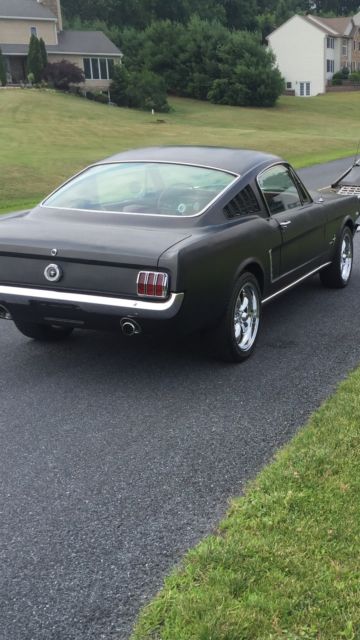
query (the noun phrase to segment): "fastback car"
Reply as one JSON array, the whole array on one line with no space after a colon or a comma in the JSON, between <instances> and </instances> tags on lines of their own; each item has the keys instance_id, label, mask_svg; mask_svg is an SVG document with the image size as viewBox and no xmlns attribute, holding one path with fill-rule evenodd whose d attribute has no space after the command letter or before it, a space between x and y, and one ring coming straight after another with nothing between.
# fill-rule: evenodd
<instances>
[{"instance_id":1,"label":"fastback car","mask_svg":"<svg viewBox=\"0 0 360 640\"><path fill-rule=\"evenodd\" d=\"M228 148L194 147L140 148L121 153L87 168L61 186L31 211L1 217L0 225L0 316L12 320L24 335L39 340L55 340L67 337L74 328L114 329L130 336L144 331L165 330L188 332L211 329L222 354L229 360L242 361L252 353L259 333L262 305L318 272L324 285L341 288L349 283L353 260L353 235L358 225L359 205L358 197L310 194L290 165L278 157L256 151Z\"/></svg>"}]
</instances>

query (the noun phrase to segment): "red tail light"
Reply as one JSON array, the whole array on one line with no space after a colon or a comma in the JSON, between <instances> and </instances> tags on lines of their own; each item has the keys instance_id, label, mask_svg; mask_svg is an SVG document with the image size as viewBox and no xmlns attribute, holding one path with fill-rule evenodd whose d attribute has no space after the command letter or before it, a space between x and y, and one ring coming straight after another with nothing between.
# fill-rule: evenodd
<instances>
[{"instance_id":1,"label":"red tail light","mask_svg":"<svg viewBox=\"0 0 360 640\"><path fill-rule=\"evenodd\" d=\"M144 271L140 271L137 278L137 294L140 296L144 296L162 298L166 298L168 294L168 275L162 272Z\"/></svg>"}]
</instances>

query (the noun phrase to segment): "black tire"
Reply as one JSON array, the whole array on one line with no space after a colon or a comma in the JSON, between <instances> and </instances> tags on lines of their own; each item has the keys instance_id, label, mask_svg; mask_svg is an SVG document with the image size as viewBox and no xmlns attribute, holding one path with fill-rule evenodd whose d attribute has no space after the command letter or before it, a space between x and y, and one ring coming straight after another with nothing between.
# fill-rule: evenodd
<instances>
[{"instance_id":1,"label":"black tire","mask_svg":"<svg viewBox=\"0 0 360 640\"><path fill-rule=\"evenodd\" d=\"M253 353L256 343L260 327L261 313L261 295L259 285L255 276L249 272L244 272L237 281L232 292L225 314L220 324L216 330L217 351L221 359L230 362L241 362L245 360Z\"/></svg>"},{"instance_id":2,"label":"black tire","mask_svg":"<svg viewBox=\"0 0 360 640\"><path fill-rule=\"evenodd\" d=\"M72 327L63 327L55 325L49 325L19 321L15 321L15 324L18 330L24 335L35 340L48 342L55 341L60 341L67 338L72 333L73 329Z\"/></svg>"},{"instance_id":3,"label":"black tire","mask_svg":"<svg viewBox=\"0 0 360 640\"><path fill-rule=\"evenodd\" d=\"M351 229L346 225L342 230L338 239L336 246L334 258L331 264L327 267L319 272L320 280L324 286L332 288L344 288L349 283L351 275L353 262L353 235Z\"/></svg>"}]
</instances>

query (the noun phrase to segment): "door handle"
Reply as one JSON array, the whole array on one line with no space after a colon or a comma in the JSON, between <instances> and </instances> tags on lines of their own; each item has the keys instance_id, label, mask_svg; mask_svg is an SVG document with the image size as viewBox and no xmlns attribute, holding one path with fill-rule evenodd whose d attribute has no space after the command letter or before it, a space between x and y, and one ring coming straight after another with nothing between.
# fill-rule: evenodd
<instances>
[{"instance_id":1,"label":"door handle","mask_svg":"<svg viewBox=\"0 0 360 640\"><path fill-rule=\"evenodd\" d=\"M283 228L287 228L291 223L291 220L287 220L289 221L280 222L280 226Z\"/></svg>"}]
</instances>

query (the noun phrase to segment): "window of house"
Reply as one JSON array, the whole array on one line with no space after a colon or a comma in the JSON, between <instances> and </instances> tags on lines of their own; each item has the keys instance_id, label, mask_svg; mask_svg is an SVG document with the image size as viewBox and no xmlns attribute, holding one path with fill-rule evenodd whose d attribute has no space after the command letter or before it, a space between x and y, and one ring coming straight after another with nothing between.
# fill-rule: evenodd
<instances>
[{"instance_id":1,"label":"window of house","mask_svg":"<svg viewBox=\"0 0 360 640\"><path fill-rule=\"evenodd\" d=\"M91 58L92 74L93 79L99 79L99 59L97 58Z\"/></svg>"},{"instance_id":2,"label":"window of house","mask_svg":"<svg viewBox=\"0 0 360 640\"><path fill-rule=\"evenodd\" d=\"M327 66L327 72L329 73L333 73L334 71L334 60L330 60L328 59L326 60Z\"/></svg>"},{"instance_id":3,"label":"window of house","mask_svg":"<svg viewBox=\"0 0 360 640\"><path fill-rule=\"evenodd\" d=\"M292 82L287 82L286 84L286 88L289 89L293 88L292 87Z\"/></svg>"},{"instance_id":4,"label":"window of house","mask_svg":"<svg viewBox=\"0 0 360 640\"><path fill-rule=\"evenodd\" d=\"M309 96L311 95L310 88L310 82L300 82L300 96Z\"/></svg>"},{"instance_id":5,"label":"window of house","mask_svg":"<svg viewBox=\"0 0 360 640\"><path fill-rule=\"evenodd\" d=\"M91 66L90 59L88 58L84 58L83 60L84 70L84 74L86 79L90 79L92 78L91 71Z\"/></svg>"},{"instance_id":6,"label":"window of house","mask_svg":"<svg viewBox=\"0 0 360 640\"><path fill-rule=\"evenodd\" d=\"M30 34L35 36L36 38L37 36L37 28L35 26L31 26L30 29Z\"/></svg>"},{"instance_id":7,"label":"window of house","mask_svg":"<svg viewBox=\"0 0 360 640\"><path fill-rule=\"evenodd\" d=\"M84 58L83 62L85 78L88 79L103 79L107 80L112 78L113 66L113 60L105 58Z\"/></svg>"},{"instance_id":8,"label":"window of house","mask_svg":"<svg viewBox=\"0 0 360 640\"><path fill-rule=\"evenodd\" d=\"M348 44L347 40L343 38L342 41L342 54L343 56L347 56L348 54Z\"/></svg>"},{"instance_id":9,"label":"window of house","mask_svg":"<svg viewBox=\"0 0 360 640\"><path fill-rule=\"evenodd\" d=\"M334 38L332 37L327 37L326 41L327 43L327 48L332 49L334 49Z\"/></svg>"}]
</instances>

